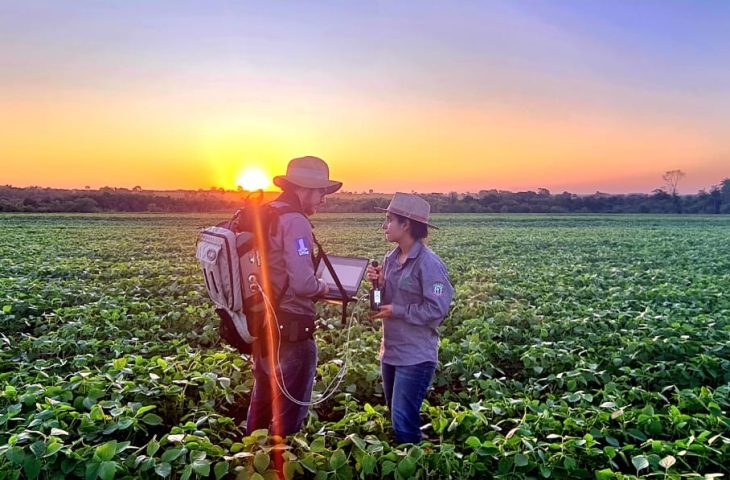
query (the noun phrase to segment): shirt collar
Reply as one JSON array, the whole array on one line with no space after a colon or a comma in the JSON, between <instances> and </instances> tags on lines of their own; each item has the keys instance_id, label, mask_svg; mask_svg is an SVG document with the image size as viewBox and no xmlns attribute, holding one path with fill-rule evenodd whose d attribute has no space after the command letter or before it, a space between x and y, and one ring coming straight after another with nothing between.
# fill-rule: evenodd
<instances>
[{"instance_id":1,"label":"shirt collar","mask_svg":"<svg viewBox=\"0 0 730 480\"><path fill-rule=\"evenodd\" d=\"M298 211L303 213L303 209L300 202L299 197L295 194L291 192L282 192L282 194L277 197L275 201L280 202L287 204Z\"/></svg>"},{"instance_id":2,"label":"shirt collar","mask_svg":"<svg viewBox=\"0 0 730 480\"><path fill-rule=\"evenodd\" d=\"M421 241L419 240L413 243L413 245L408 253L407 260L411 259L415 259L424 247ZM401 251L400 247L398 246L390 253L389 258L397 258Z\"/></svg>"}]
</instances>

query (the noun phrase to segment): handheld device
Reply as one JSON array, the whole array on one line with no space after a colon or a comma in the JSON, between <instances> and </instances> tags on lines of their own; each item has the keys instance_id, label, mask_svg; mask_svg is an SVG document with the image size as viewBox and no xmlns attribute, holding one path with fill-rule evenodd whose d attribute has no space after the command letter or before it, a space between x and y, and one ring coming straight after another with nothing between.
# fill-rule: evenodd
<instances>
[{"instance_id":1,"label":"handheld device","mask_svg":"<svg viewBox=\"0 0 730 480\"><path fill-rule=\"evenodd\" d=\"M379 311L381 306L382 298L382 293L380 288L378 279L373 281L373 288L371 288L369 293L370 303L370 311ZM373 260L371 264L374 268L378 268L378 262Z\"/></svg>"}]
</instances>

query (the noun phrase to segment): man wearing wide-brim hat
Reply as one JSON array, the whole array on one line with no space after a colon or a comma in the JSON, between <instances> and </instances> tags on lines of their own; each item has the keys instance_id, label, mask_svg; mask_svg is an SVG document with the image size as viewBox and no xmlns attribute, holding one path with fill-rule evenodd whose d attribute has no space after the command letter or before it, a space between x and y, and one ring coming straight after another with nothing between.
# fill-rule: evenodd
<instances>
[{"instance_id":1,"label":"man wearing wide-brim hat","mask_svg":"<svg viewBox=\"0 0 730 480\"><path fill-rule=\"evenodd\" d=\"M316 277L312 260L313 242L312 226L309 219L325 201L325 197L341 188L342 182L330 180L328 165L318 157L306 156L290 160L285 175L275 177L273 182L284 191L270 206L273 211L286 212L272 218L268 244L268 277L274 297L273 306L277 317L278 331L272 334L273 338L258 340L254 343L269 342L269 347L259 344L259 348L254 350L254 383L247 419L247 434L259 429L267 429L274 435L285 436L299 431L308 411L308 406L290 401L288 394L303 404L310 401L316 368L317 350L313 335L315 318L314 298L326 294L328 289L326 283ZM283 394L273 375L278 370L288 395Z\"/></svg>"}]
</instances>

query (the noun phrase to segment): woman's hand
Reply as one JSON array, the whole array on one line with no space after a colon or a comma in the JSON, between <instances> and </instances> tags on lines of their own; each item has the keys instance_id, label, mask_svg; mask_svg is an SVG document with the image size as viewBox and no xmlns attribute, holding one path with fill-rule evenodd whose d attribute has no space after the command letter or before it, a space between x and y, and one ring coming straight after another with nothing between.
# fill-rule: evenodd
<instances>
[{"instance_id":1,"label":"woman's hand","mask_svg":"<svg viewBox=\"0 0 730 480\"><path fill-rule=\"evenodd\" d=\"M370 318L371 320L380 319L386 319L391 317L392 315L392 305L382 305L377 313L371 314Z\"/></svg>"},{"instance_id":2,"label":"woman's hand","mask_svg":"<svg viewBox=\"0 0 730 480\"><path fill-rule=\"evenodd\" d=\"M377 281L380 288L382 288L384 284L384 279L382 266L373 267L372 265L369 265L366 270L366 274L369 281L374 284L375 281Z\"/></svg>"}]
</instances>

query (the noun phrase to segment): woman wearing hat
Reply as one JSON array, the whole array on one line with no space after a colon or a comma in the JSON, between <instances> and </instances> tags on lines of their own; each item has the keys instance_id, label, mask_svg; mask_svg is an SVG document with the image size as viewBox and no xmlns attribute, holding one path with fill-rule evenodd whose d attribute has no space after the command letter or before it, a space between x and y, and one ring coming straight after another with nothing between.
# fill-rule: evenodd
<instances>
[{"instance_id":1,"label":"woman wearing hat","mask_svg":"<svg viewBox=\"0 0 730 480\"><path fill-rule=\"evenodd\" d=\"M420 423L420 407L433 378L438 358L438 327L446 317L453 294L446 267L439 257L422 242L428 235L428 227L437 228L429 224L430 206L425 200L415 195L396 192L386 211L386 217L382 226L387 240L398 245L385 256L382 267L368 267L368 276L371 282L377 280L383 292L383 304L378 313L372 317L384 320L380 354L383 388L389 409L396 439L400 443L416 443L421 440Z\"/></svg>"}]
</instances>

